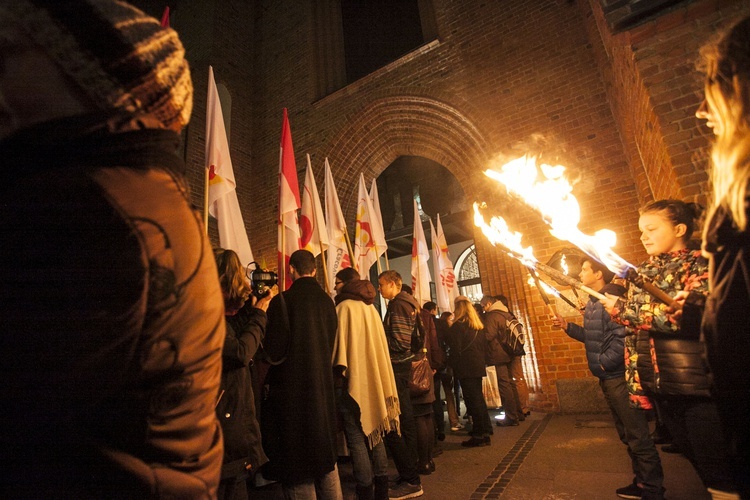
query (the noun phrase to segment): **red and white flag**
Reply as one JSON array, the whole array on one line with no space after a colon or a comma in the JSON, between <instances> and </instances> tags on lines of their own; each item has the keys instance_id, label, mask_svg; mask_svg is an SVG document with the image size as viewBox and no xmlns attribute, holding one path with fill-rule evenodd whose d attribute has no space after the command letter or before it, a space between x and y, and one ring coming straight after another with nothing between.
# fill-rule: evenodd
<instances>
[{"instance_id":1,"label":"red and white flag","mask_svg":"<svg viewBox=\"0 0 750 500\"><path fill-rule=\"evenodd\" d=\"M363 175L361 172L359 181L355 233L354 256L361 280L369 280L369 272L372 265L377 261L378 255L377 256L373 229L372 216L374 211L372 205L371 200L367 191Z\"/></svg>"},{"instance_id":2,"label":"red and white flag","mask_svg":"<svg viewBox=\"0 0 750 500\"><path fill-rule=\"evenodd\" d=\"M328 235L324 215L311 165L310 156L308 153L307 158L307 166L302 196L300 223L301 247L311 252L315 257L328 248Z\"/></svg>"},{"instance_id":3,"label":"red and white flag","mask_svg":"<svg viewBox=\"0 0 750 500\"><path fill-rule=\"evenodd\" d=\"M222 248L234 250L238 255L244 267L254 260L244 224L236 192L236 183L230 156L223 115L212 69L209 65L206 123L206 138L205 159L208 172L208 209L210 214L217 219L220 245Z\"/></svg>"},{"instance_id":4,"label":"red and white flag","mask_svg":"<svg viewBox=\"0 0 750 500\"><path fill-rule=\"evenodd\" d=\"M373 231L373 237L375 242L376 254L378 258L386 252L388 247L387 246L382 218L379 201L376 179L373 179L369 194L373 209L371 220Z\"/></svg>"},{"instance_id":5,"label":"red and white flag","mask_svg":"<svg viewBox=\"0 0 750 500\"><path fill-rule=\"evenodd\" d=\"M291 132L286 108L284 108L280 147L279 184L278 252L278 270L280 277L280 290L286 290L293 283L289 272L289 260L292 253L300 248L300 236L297 211L300 207L300 198Z\"/></svg>"},{"instance_id":6,"label":"red and white flag","mask_svg":"<svg viewBox=\"0 0 750 500\"><path fill-rule=\"evenodd\" d=\"M327 157L325 161L325 214L329 243L327 258L329 279L328 283L335 283L334 279L337 272L344 268L351 267L350 257L348 250L346 231L346 223L342 212L331 172L330 166Z\"/></svg>"},{"instance_id":7,"label":"red and white flag","mask_svg":"<svg viewBox=\"0 0 750 500\"><path fill-rule=\"evenodd\" d=\"M412 286L413 294L419 304L422 305L431 300L430 287L431 278L428 265L429 253L416 200L414 198L414 227L411 266Z\"/></svg>"},{"instance_id":8,"label":"red and white flag","mask_svg":"<svg viewBox=\"0 0 750 500\"><path fill-rule=\"evenodd\" d=\"M430 220L433 258L437 300L438 306L441 312L449 311L453 313L454 307L454 301L458 294L458 289L451 258L450 257L446 240L440 220L439 213L437 216L437 231Z\"/></svg>"}]
</instances>

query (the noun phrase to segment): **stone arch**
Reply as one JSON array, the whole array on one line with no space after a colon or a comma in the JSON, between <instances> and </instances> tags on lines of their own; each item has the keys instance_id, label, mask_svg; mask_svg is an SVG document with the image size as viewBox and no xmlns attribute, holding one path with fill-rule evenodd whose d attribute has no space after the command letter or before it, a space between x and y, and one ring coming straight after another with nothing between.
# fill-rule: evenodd
<instances>
[{"instance_id":1,"label":"stone arch","mask_svg":"<svg viewBox=\"0 0 750 500\"><path fill-rule=\"evenodd\" d=\"M487 141L469 117L456 108L446 103L425 97L411 96L399 96L376 100L363 109L357 116L344 126L342 132L330 145L331 163L340 174L336 176L341 186L339 196L341 200L353 200L359 174L363 172L367 182L376 177L399 156L422 156L443 165L456 177L465 193L472 192L479 173L489 158ZM350 201L341 206L346 214L352 214L356 208Z\"/></svg>"}]
</instances>

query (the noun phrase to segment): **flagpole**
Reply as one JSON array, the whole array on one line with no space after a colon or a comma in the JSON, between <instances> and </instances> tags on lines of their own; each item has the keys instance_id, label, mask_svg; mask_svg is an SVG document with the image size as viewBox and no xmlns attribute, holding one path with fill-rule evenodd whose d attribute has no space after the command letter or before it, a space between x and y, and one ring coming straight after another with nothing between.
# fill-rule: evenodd
<instances>
[{"instance_id":1,"label":"flagpole","mask_svg":"<svg viewBox=\"0 0 750 500\"><path fill-rule=\"evenodd\" d=\"M320 227L318 227L317 230L320 244L321 252L321 258L325 281L326 290L330 293L331 292L329 279L327 270L326 259L326 255L322 243Z\"/></svg>"},{"instance_id":2,"label":"flagpole","mask_svg":"<svg viewBox=\"0 0 750 500\"><path fill-rule=\"evenodd\" d=\"M284 215L280 213L281 229L281 258L279 264L279 278L280 278L279 282L281 291L285 291L286 266L285 263L286 252L285 245L285 232Z\"/></svg>"},{"instance_id":3,"label":"flagpole","mask_svg":"<svg viewBox=\"0 0 750 500\"><path fill-rule=\"evenodd\" d=\"M352 266L355 270L359 271L358 267L357 262L354 257L354 253L348 235L348 231L345 230L344 233L348 251L349 252L350 260L351 264L352 262Z\"/></svg>"},{"instance_id":4,"label":"flagpole","mask_svg":"<svg viewBox=\"0 0 750 500\"><path fill-rule=\"evenodd\" d=\"M209 169L205 167L204 178L204 204L203 215L204 229L206 236L208 233L208 216L209 194Z\"/></svg>"}]
</instances>

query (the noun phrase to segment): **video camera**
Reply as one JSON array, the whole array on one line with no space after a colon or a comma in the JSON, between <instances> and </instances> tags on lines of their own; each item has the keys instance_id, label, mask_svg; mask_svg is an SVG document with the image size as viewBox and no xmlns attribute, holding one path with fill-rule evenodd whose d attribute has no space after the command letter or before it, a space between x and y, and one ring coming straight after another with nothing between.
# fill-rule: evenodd
<instances>
[{"instance_id":1,"label":"video camera","mask_svg":"<svg viewBox=\"0 0 750 500\"><path fill-rule=\"evenodd\" d=\"M246 269L246 275L250 281L252 293L258 298L262 298L270 293L270 289L278 283L278 277L276 273L269 271L260 269L260 268L257 262L254 261L249 263Z\"/></svg>"}]
</instances>

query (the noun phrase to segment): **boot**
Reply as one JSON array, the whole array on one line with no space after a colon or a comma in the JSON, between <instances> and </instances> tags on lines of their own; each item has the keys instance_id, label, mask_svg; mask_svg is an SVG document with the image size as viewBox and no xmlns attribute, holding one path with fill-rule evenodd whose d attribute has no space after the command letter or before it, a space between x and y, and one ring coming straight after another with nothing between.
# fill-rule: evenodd
<instances>
[{"instance_id":1,"label":"boot","mask_svg":"<svg viewBox=\"0 0 750 500\"><path fill-rule=\"evenodd\" d=\"M374 496L374 487L372 483L368 486L364 486L356 485L356 498L359 500L373 500Z\"/></svg>"},{"instance_id":2,"label":"boot","mask_svg":"<svg viewBox=\"0 0 750 500\"><path fill-rule=\"evenodd\" d=\"M388 500L389 496L389 485L388 476L375 476L374 481L374 500Z\"/></svg>"}]
</instances>

